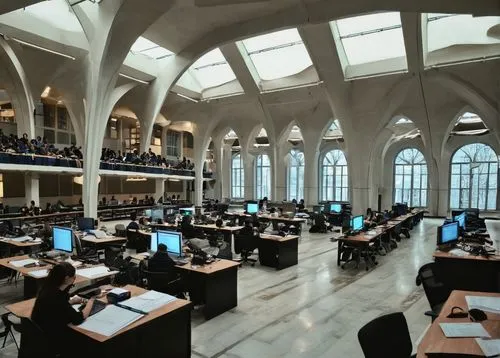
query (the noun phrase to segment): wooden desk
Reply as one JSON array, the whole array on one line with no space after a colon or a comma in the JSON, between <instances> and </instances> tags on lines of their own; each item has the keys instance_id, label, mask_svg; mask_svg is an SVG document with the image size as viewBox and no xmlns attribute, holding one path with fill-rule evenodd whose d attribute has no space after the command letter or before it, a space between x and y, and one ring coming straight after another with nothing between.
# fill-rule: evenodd
<instances>
[{"instance_id":1,"label":"wooden desk","mask_svg":"<svg viewBox=\"0 0 500 358\"><path fill-rule=\"evenodd\" d=\"M70 325L70 334L71 344L75 349L75 357L98 357L110 355L115 357L119 354L124 357L154 357L158 356L191 357L191 340L190 301L178 299L153 311L109 337L85 330L77 326ZM21 318L22 324L26 325L34 305L35 299L32 299L7 306L6 309ZM21 341L21 352L36 350L36 345L32 344L38 337L30 337L22 334ZM134 297L147 291L135 286L128 285L123 288L130 290Z\"/></svg>"},{"instance_id":2,"label":"wooden desk","mask_svg":"<svg viewBox=\"0 0 500 358\"><path fill-rule=\"evenodd\" d=\"M284 237L276 235L261 234L260 237L258 250L259 252L259 261L261 265L273 267L278 270L298 264L298 241L300 237L297 235L288 235Z\"/></svg>"},{"instance_id":3,"label":"wooden desk","mask_svg":"<svg viewBox=\"0 0 500 358\"><path fill-rule=\"evenodd\" d=\"M220 247L218 257L230 260L236 259L235 260L239 259L239 255L236 254L234 250L234 233L242 229L244 226L226 226L218 227L214 224L207 224L203 225L199 224L196 224L193 226L201 229L205 231L213 232L215 231L220 233L224 235L224 242L226 243L225 247Z\"/></svg>"},{"instance_id":4,"label":"wooden desk","mask_svg":"<svg viewBox=\"0 0 500 358\"><path fill-rule=\"evenodd\" d=\"M14 261L23 260L31 258L27 255L18 256L0 259L0 265L8 268L24 276L24 298L30 298L35 297L39 289L43 283L46 277L39 277L39 278L29 275L30 272L44 269L48 270L52 268L53 264L47 264L44 266L28 267L16 267L9 262ZM110 274L101 276L94 278L89 278L78 275L76 275L75 284L78 284L100 279L115 274L110 272Z\"/></svg>"},{"instance_id":5,"label":"wooden desk","mask_svg":"<svg viewBox=\"0 0 500 358\"><path fill-rule=\"evenodd\" d=\"M447 322L460 323L471 322L469 318L445 318L451 311L452 307L458 306L467 311L467 305L465 299L465 295L480 296L489 296L500 297L500 293L470 292L472 291L453 291L443 307L439 316L431 325L417 349L417 358L424 358L436 354L441 354L445 353L452 354L461 354L475 356L484 356L480 348L473 338L446 338L440 328L439 323ZM492 338L500 339L500 314L487 313L488 319L481 323Z\"/></svg>"},{"instance_id":6,"label":"wooden desk","mask_svg":"<svg viewBox=\"0 0 500 358\"><path fill-rule=\"evenodd\" d=\"M351 246L367 247L373 242L378 239L384 234L391 230L394 227L389 225L385 226L381 225L369 231L374 231L374 234L368 234L368 232L363 232L353 236L341 237L337 240L338 242L337 257L337 265L340 266L341 262L341 257L344 250L345 245L347 244Z\"/></svg>"},{"instance_id":7,"label":"wooden desk","mask_svg":"<svg viewBox=\"0 0 500 358\"><path fill-rule=\"evenodd\" d=\"M18 248L29 248L38 246L42 244L42 241L33 241L23 242L15 241L11 239L2 237L1 239L0 237L0 243L2 243Z\"/></svg>"},{"instance_id":8,"label":"wooden desk","mask_svg":"<svg viewBox=\"0 0 500 358\"><path fill-rule=\"evenodd\" d=\"M436 265L436 273L439 278L448 288L458 290L480 291L487 292L500 292L500 255L496 255L488 257L470 255L464 256L455 256L447 252L435 251L433 255Z\"/></svg>"},{"instance_id":9,"label":"wooden desk","mask_svg":"<svg viewBox=\"0 0 500 358\"><path fill-rule=\"evenodd\" d=\"M180 273L184 281L187 285L191 296L192 293L194 301L201 300L204 304L203 312L205 319L208 320L237 306L237 274L239 263L223 259L207 265L194 267L189 263L183 266L176 266Z\"/></svg>"},{"instance_id":10,"label":"wooden desk","mask_svg":"<svg viewBox=\"0 0 500 358\"><path fill-rule=\"evenodd\" d=\"M124 237L108 236L102 238L98 238L93 235L87 235L82 237L81 236L80 240L97 246L100 245L120 244L126 242L127 238Z\"/></svg>"}]
</instances>

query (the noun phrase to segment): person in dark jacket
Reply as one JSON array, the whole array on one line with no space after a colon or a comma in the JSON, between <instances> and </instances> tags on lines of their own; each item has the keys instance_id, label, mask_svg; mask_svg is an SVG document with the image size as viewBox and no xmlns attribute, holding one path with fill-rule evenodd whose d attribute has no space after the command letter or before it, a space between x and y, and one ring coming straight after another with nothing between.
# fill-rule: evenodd
<instances>
[{"instance_id":1,"label":"person in dark jacket","mask_svg":"<svg viewBox=\"0 0 500 358\"><path fill-rule=\"evenodd\" d=\"M175 266L175 262L169 257L167 250L167 246L162 243L158 245L157 251L148 261L148 270L155 272L173 272Z\"/></svg>"},{"instance_id":2,"label":"person in dark jacket","mask_svg":"<svg viewBox=\"0 0 500 358\"><path fill-rule=\"evenodd\" d=\"M76 270L72 265L66 262L62 262L54 266L50 271L43 286L37 296L31 316L32 321L39 326L46 336L54 350L63 356L71 356L72 347L69 346L67 337L69 332L68 324L72 324L77 325L82 323L89 315L95 299L88 300L84 309L81 312L74 309L71 305L75 304L86 303L80 296L69 297L69 291L75 282L76 274Z\"/></svg>"},{"instance_id":3,"label":"person in dark jacket","mask_svg":"<svg viewBox=\"0 0 500 358\"><path fill-rule=\"evenodd\" d=\"M134 230L139 230L140 228L139 224L137 222L137 214L134 212L133 211L130 215L130 219L131 221L128 225L126 229L129 230L129 229Z\"/></svg>"}]
</instances>

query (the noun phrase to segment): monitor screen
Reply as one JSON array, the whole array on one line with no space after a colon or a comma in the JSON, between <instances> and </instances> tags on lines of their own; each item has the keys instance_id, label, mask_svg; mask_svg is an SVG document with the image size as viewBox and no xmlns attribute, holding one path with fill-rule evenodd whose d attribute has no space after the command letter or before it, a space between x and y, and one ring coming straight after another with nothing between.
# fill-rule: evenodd
<instances>
[{"instance_id":1,"label":"monitor screen","mask_svg":"<svg viewBox=\"0 0 500 358\"><path fill-rule=\"evenodd\" d=\"M439 244L448 244L454 242L458 240L458 226L459 228L458 222L453 222L451 223L442 225L441 228L440 242L437 243Z\"/></svg>"},{"instance_id":2,"label":"monitor screen","mask_svg":"<svg viewBox=\"0 0 500 358\"><path fill-rule=\"evenodd\" d=\"M466 221L465 212L462 213L456 216L453 216L453 221L457 221L459 223L459 227L465 230L465 223Z\"/></svg>"},{"instance_id":3,"label":"monitor screen","mask_svg":"<svg viewBox=\"0 0 500 358\"><path fill-rule=\"evenodd\" d=\"M180 232L170 231L157 231L157 241L158 245L161 244L165 244L167 247L167 252L181 257L182 249L182 235Z\"/></svg>"},{"instance_id":4,"label":"monitor screen","mask_svg":"<svg viewBox=\"0 0 500 358\"><path fill-rule=\"evenodd\" d=\"M317 205L313 206L313 212L317 214L320 214L323 210L323 206L321 205Z\"/></svg>"},{"instance_id":5,"label":"monitor screen","mask_svg":"<svg viewBox=\"0 0 500 358\"><path fill-rule=\"evenodd\" d=\"M342 211L342 207L341 204L337 203L334 203L330 204L330 213L340 213Z\"/></svg>"},{"instance_id":6,"label":"monitor screen","mask_svg":"<svg viewBox=\"0 0 500 358\"><path fill-rule=\"evenodd\" d=\"M258 203L247 203L247 213L252 214L257 213L259 209L258 207Z\"/></svg>"},{"instance_id":7,"label":"monitor screen","mask_svg":"<svg viewBox=\"0 0 500 358\"><path fill-rule=\"evenodd\" d=\"M360 216L356 216L351 219L351 227L353 231L358 231L363 229L364 225L364 219L362 215L358 215Z\"/></svg>"},{"instance_id":8,"label":"monitor screen","mask_svg":"<svg viewBox=\"0 0 500 358\"><path fill-rule=\"evenodd\" d=\"M181 208L180 210L179 208L179 213L184 216L189 216L189 215L193 216L194 210L193 208Z\"/></svg>"},{"instance_id":9,"label":"monitor screen","mask_svg":"<svg viewBox=\"0 0 500 358\"><path fill-rule=\"evenodd\" d=\"M155 232L151 232L150 235L150 250L154 252L158 251L157 250L158 240L157 233Z\"/></svg>"},{"instance_id":10,"label":"monitor screen","mask_svg":"<svg viewBox=\"0 0 500 358\"><path fill-rule=\"evenodd\" d=\"M147 209L144 211L144 215L147 217L151 217L152 215L152 211L151 209Z\"/></svg>"},{"instance_id":11,"label":"monitor screen","mask_svg":"<svg viewBox=\"0 0 500 358\"><path fill-rule=\"evenodd\" d=\"M68 228L57 227L53 227L53 234L52 232L53 240L53 248L56 250L62 251L70 253L73 251L73 244L72 240L73 236L73 231Z\"/></svg>"},{"instance_id":12,"label":"monitor screen","mask_svg":"<svg viewBox=\"0 0 500 358\"><path fill-rule=\"evenodd\" d=\"M93 230L94 228L94 218L86 217L79 217L77 220L77 224L78 228L80 231Z\"/></svg>"},{"instance_id":13,"label":"monitor screen","mask_svg":"<svg viewBox=\"0 0 500 358\"><path fill-rule=\"evenodd\" d=\"M153 209L155 210L151 210L151 215L150 215L153 221L155 221L159 219L164 220L163 209Z\"/></svg>"}]
</instances>

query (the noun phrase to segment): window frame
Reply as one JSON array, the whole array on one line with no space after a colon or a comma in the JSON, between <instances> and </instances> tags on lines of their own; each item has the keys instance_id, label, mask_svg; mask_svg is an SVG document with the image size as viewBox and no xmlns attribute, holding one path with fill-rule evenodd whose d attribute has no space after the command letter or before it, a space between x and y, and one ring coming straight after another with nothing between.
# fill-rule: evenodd
<instances>
[{"instance_id":1,"label":"window frame","mask_svg":"<svg viewBox=\"0 0 500 358\"><path fill-rule=\"evenodd\" d=\"M261 199L265 197L269 199L271 198L271 184L272 186L271 175L272 175L270 158L267 153L263 153L256 156L255 162L255 196L257 199ZM266 178L265 172L268 172L267 180L267 190L265 189L264 182ZM264 155L268 158L269 165L264 165ZM259 177L260 179L261 185L258 185L259 181Z\"/></svg>"},{"instance_id":2,"label":"window frame","mask_svg":"<svg viewBox=\"0 0 500 358\"><path fill-rule=\"evenodd\" d=\"M244 199L244 170L242 158L240 153L234 153L231 157L231 175L230 179L231 199ZM239 172L239 182L237 183L235 182L236 172ZM239 167L235 167L235 161L238 161L237 157L239 157ZM235 193L239 193L241 195L235 195Z\"/></svg>"},{"instance_id":3,"label":"window frame","mask_svg":"<svg viewBox=\"0 0 500 358\"><path fill-rule=\"evenodd\" d=\"M325 152L320 158L320 171L319 196L321 201L343 201L348 202L350 197L350 190L348 161L344 151L338 148L334 148ZM328 155L336 151L341 152L346 164L339 164L335 163L331 164L325 164ZM341 173L340 175L341 179L340 188L340 198L337 194L337 168L340 168ZM332 196L327 195L329 191L328 178L331 177L331 190ZM332 174L327 174L329 167L332 167ZM338 162L340 157L335 161Z\"/></svg>"},{"instance_id":4,"label":"window frame","mask_svg":"<svg viewBox=\"0 0 500 358\"><path fill-rule=\"evenodd\" d=\"M422 208L427 206L429 198L429 171L426 158L422 151L414 147L402 148L394 157L393 162L393 202L404 202L404 190L410 190L408 205L411 207L418 207ZM416 151L422 156L423 162L419 163L415 163L413 158L411 163L404 164L396 163L401 154L409 150ZM402 187L397 189L396 183L396 179L400 174L402 177ZM413 201L415 191L419 191L418 200L419 205L415 205L414 200ZM405 177L410 176L410 188L405 188ZM420 176L419 180L420 184L420 188L415 188L415 180L417 175ZM411 166L410 174L405 173L405 166ZM422 193L425 192L425 203L422 202ZM398 173L397 167L402 166L402 173ZM424 189L422 184L424 176L425 178L426 185ZM400 198L397 197L397 190L401 190L401 194ZM419 174L415 171L416 166L420 166ZM426 173L421 169L425 168L425 172Z\"/></svg>"},{"instance_id":5,"label":"window frame","mask_svg":"<svg viewBox=\"0 0 500 358\"><path fill-rule=\"evenodd\" d=\"M289 201L295 199L298 201L304 198L305 162L304 153L299 150L293 149L289 152L289 156L287 172L287 197ZM294 193L292 193L291 186L291 179L292 173L295 173L297 179L295 188Z\"/></svg>"}]
</instances>

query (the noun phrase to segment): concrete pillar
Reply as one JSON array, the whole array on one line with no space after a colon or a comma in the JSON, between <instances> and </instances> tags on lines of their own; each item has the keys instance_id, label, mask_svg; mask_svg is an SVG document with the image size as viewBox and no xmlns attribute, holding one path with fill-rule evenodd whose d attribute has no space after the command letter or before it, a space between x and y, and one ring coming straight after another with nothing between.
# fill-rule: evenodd
<instances>
[{"instance_id":1,"label":"concrete pillar","mask_svg":"<svg viewBox=\"0 0 500 358\"><path fill-rule=\"evenodd\" d=\"M167 157L167 138L168 126L164 126L162 129L161 140L161 145L162 143L161 150L161 156L165 158Z\"/></svg>"},{"instance_id":2,"label":"concrete pillar","mask_svg":"<svg viewBox=\"0 0 500 358\"><path fill-rule=\"evenodd\" d=\"M244 200L254 200L255 198L255 157L247 153L241 152L244 169Z\"/></svg>"},{"instance_id":3,"label":"concrete pillar","mask_svg":"<svg viewBox=\"0 0 500 358\"><path fill-rule=\"evenodd\" d=\"M306 145L304 145L304 198L306 205L315 205L318 203L319 189L318 182L319 184L318 172L319 174L319 151L314 148L310 148Z\"/></svg>"},{"instance_id":4,"label":"concrete pillar","mask_svg":"<svg viewBox=\"0 0 500 358\"><path fill-rule=\"evenodd\" d=\"M155 182L155 193L154 198L156 203L159 199L164 197L165 187L165 179L156 179Z\"/></svg>"},{"instance_id":5,"label":"concrete pillar","mask_svg":"<svg viewBox=\"0 0 500 358\"><path fill-rule=\"evenodd\" d=\"M286 168L283 161L278 159L278 152L277 147L274 143L270 143L269 151L267 153L269 157L270 165L271 178L270 183L271 186L270 191L270 195L269 200L283 200L283 198L277 196L277 192L278 182L282 182L284 176L286 172Z\"/></svg>"},{"instance_id":6,"label":"concrete pillar","mask_svg":"<svg viewBox=\"0 0 500 358\"><path fill-rule=\"evenodd\" d=\"M277 155L275 169L272 173L275 178L275 186L276 184L275 195L273 196L273 200L280 201L287 198L287 180L288 155L288 147L285 142L284 144L280 145L277 151Z\"/></svg>"},{"instance_id":7,"label":"concrete pillar","mask_svg":"<svg viewBox=\"0 0 500 358\"><path fill-rule=\"evenodd\" d=\"M222 180L221 187L221 198L232 198L231 188L232 158L232 147L228 144L224 144L222 147L222 155L221 168L220 166ZM219 166L217 166L217 173L219 173ZM217 174L217 178L220 176Z\"/></svg>"},{"instance_id":8,"label":"concrete pillar","mask_svg":"<svg viewBox=\"0 0 500 358\"><path fill-rule=\"evenodd\" d=\"M36 173L26 173L25 176L25 193L26 203L29 207L31 200L35 201L35 205L40 207L39 184L39 175Z\"/></svg>"},{"instance_id":9,"label":"concrete pillar","mask_svg":"<svg viewBox=\"0 0 500 358\"><path fill-rule=\"evenodd\" d=\"M217 199L222 199L222 195L223 187L225 183L223 175L223 168L227 169L224 164L223 146L221 142L214 140L214 149L213 155L214 153L215 167L215 172L214 197Z\"/></svg>"}]
</instances>

